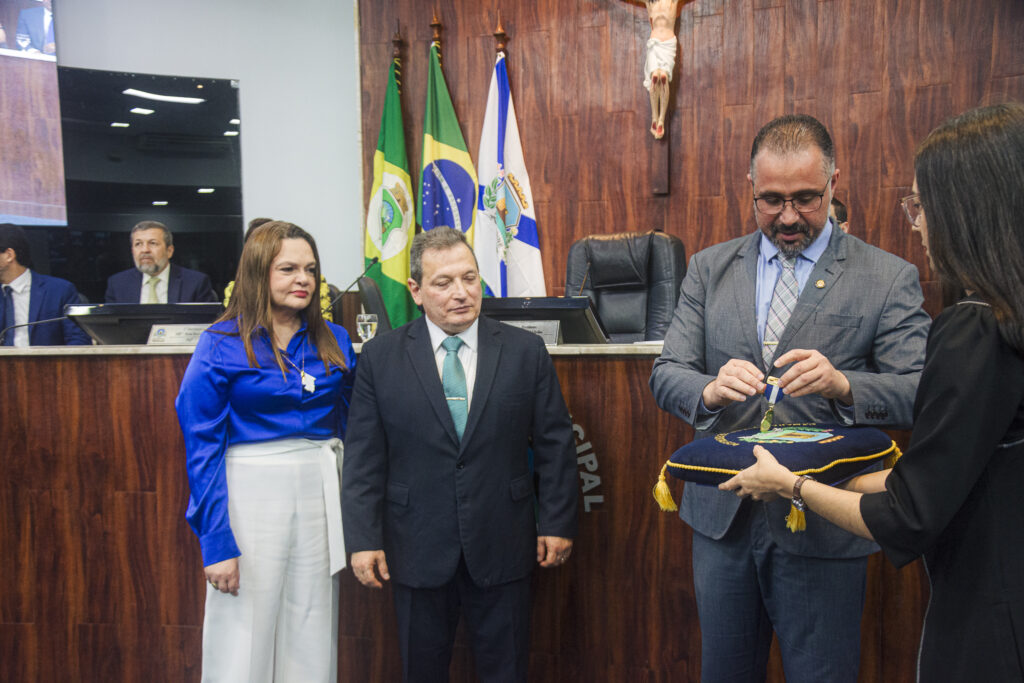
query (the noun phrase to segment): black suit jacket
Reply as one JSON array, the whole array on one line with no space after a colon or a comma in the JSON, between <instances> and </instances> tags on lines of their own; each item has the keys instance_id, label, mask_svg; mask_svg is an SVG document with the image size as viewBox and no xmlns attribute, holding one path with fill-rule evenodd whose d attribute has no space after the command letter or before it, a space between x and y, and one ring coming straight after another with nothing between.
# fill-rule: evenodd
<instances>
[{"instance_id":1,"label":"black suit jacket","mask_svg":"<svg viewBox=\"0 0 1024 683\"><path fill-rule=\"evenodd\" d=\"M168 303L215 302L219 301L213 290L209 277L203 273L178 266L173 263L169 265L170 271L168 283ZM105 298L105 303L139 303L143 278L143 274L134 267L113 275L109 278Z\"/></svg>"},{"instance_id":2,"label":"black suit jacket","mask_svg":"<svg viewBox=\"0 0 1024 683\"><path fill-rule=\"evenodd\" d=\"M460 445L445 399L425 320L421 318L365 344L358 365L345 442L342 481L343 521L347 551L384 550L392 579L417 589L441 586L454 576L461 555L474 581L483 587L527 577L536 563L536 537L542 535L574 538L577 525L577 475L571 422L549 354L539 336L483 317L479 321L479 352L468 422ZM532 446L534 474L529 463Z\"/></svg>"}]
</instances>

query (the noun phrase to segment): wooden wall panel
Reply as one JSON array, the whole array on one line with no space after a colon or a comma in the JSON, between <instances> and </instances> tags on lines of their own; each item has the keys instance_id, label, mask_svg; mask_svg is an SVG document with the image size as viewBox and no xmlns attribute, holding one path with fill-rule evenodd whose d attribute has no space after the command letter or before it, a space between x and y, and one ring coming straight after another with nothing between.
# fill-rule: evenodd
<instances>
[{"instance_id":1,"label":"wooden wall panel","mask_svg":"<svg viewBox=\"0 0 1024 683\"><path fill-rule=\"evenodd\" d=\"M684 1L676 31L680 42L665 143L649 138L649 100L641 85L642 57L649 31L644 7L624 0L446 0L440 4L396 0L360 3L365 195L370 192L373 145L378 132L384 81L396 19L406 37L404 110L413 177L418 175L431 6L441 7L446 76L471 154L476 155L493 53L492 33L499 9L509 38L508 67L537 206L548 292L562 295L568 245L586 234L661 228L682 238L689 253L753 230L746 166L749 146L758 128L776 115L800 111L816 115L831 128L837 147L837 164L842 172L837 194L851 207L851 232L923 267L924 253L891 202L910 191L913 148L940 121L969 107L1010 99L1024 100L1024 3L995 0L698 0ZM657 196L652 190L665 150L669 158L669 195ZM726 198L710 204L697 199Z\"/></svg>"}]
</instances>

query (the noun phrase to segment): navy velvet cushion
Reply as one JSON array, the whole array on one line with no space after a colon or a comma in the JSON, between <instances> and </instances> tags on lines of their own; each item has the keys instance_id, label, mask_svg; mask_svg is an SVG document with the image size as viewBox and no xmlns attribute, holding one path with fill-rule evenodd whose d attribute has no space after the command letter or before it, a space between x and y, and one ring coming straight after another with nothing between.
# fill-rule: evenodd
<instances>
[{"instance_id":1,"label":"navy velvet cushion","mask_svg":"<svg viewBox=\"0 0 1024 683\"><path fill-rule=\"evenodd\" d=\"M807 474L826 484L836 484L864 471L885 458L899 458L899 450L894 441L881 430L870 427L849 427L834 425L791 424L775 426L772 430L762 433L756 428L735 431L693 441L677 450L667 463L667 471L677 478L703 485L718 485L756 462L753 452L754 445L763 445L783 465L797 475Z\"/></svg>"}]
</instances>

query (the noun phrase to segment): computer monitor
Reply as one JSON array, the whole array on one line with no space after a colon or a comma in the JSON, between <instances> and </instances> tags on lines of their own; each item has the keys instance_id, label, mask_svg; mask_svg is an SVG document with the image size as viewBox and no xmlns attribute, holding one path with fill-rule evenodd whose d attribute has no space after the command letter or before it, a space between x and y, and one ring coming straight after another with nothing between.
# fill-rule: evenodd
<instances>
[{"instance_id":1,"label":"computer monitor","mask_svg":"<svg viewBox=\"0 0 1024 683\"><path fill-rule=\"evenodd\" d=\"M176 304L80 304L70 305L65 308L65 314L79 325L97 344L118 345L146 344L149 336L151 327L155 324L210 324L224 311L221 303L180 303Z\"/></svg>"},{"instance_id":2,"label":"computer monitor","mask_svg":"<svg viewBox=\"0 0 1024 683\"><path fill-rule=\"evenodd\" d=\"M601 344L608 343L608 338L588 296L577 297L522 297L484 298L482 302L482 315L505 322L526 322L559 321L559 343L572 344Z\"/></svg>"}]
</instances>

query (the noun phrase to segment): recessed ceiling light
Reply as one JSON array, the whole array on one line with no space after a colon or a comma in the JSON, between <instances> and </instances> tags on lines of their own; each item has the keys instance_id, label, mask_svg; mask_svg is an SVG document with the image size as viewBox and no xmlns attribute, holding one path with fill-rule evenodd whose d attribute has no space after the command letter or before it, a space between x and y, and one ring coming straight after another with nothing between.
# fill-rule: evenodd
<instances>
[{"instance_id":1,"label":"recessed ceiling light","mask_svg":"<svg viewBox=\"0 0 1024 683\"><path fill-rule=\"evenodd\" d=\"M197 188L197 193L203 194L207 194L214 193L216 189L212 188Z\"/></svg>"},{"instance_id":2,"label":"recessed ceiling light","mask_svg":"<svg viewBox=\"0 0 1024 683\"><path fill-rule=\"evenodd\" d=\"M154 206L164 206L168 205L168 201L158 200L157 201L153 201L152 204Z\"/></svg>"},{"instance_id":3,"label":"recessed ceiling light","mask_svg":"<svg viewBox=\"0 0 1024 683\"><path fill-rule=\"evenodd\" d=\"M135 107L130 110L131 113L143 115L149 115L154 113L154 110L140 107Z\"/></svg>"},{"instance_id":4,"label":"recessed ceiling light","mask_svg":"<svg viewBox=\"0 0 1024 683\"><path fill-rule=\"evenodd\" d=\"M236 118L234 118L229 121L229 124L235 125L239 125L240 123L240 119Z\"/></svg>"},{"instance_id":5,"label":"recessed ceiling light","mask_svg":"<svg viewBox=\"0 0 1024 683\"><path fill-rule=\"evenodd\" d=\"M123 94L157 101L193 104L198 104L206 101L202 98L174 96L157 94L130 88L123 91Z\"/></svg>"},{"instance_id":6,"label":"recessed ceiling light","mask_svg":"<svg viewBox=\"0 0 1024 683\"><path fill-rule=\"evenodd\" d=\"M236 131L226 131L222 134L225 136L238 136L240 132Z\"/></svg>"},{"instance_id":7,"label":"recessed ceiling light","mask_svg":"<svg viewBox=\"0 0 1024 683\"><path fill-rule=\"evenodd\" d=\"M112 122L109 127L121 128L125 128L129 127L130 124L126 122Z\"/></svg>"}]
</instances>

